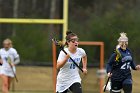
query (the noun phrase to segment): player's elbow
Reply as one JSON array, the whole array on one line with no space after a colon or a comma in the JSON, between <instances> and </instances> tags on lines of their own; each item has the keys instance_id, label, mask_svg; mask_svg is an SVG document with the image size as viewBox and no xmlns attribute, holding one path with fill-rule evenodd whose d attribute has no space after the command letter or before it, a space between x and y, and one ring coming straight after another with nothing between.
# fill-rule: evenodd
<instances>
[{"instance_id":1,"label":"player's elbow","mask_svg":"<svg viewBox=\"0 0 140 93\"><path fill-rule=\"evenodd\" d=\"M59 69L61 68L59 67L61 67L59 63L57 61L57 65L56 68Z\"/></svg>"},{"instance_id":2,"label":"player's elbow","mask_svg":"<svg viewBox=\"0 0 140 93\"><path fill-rule=\"evenodd\" d=\"M62 66L58 65L57 64L56 69L60 69L61 67Z\"/></svg>"},{"instance_id":3,"label":"player's elbow","mask_svg":"<svg viewBox=\"0 0 140 93\"><path fill-rule=\"evenodd\" d=\"M61 62L57 62L57 64L56 68L59 69L63 67L65 65Z\"/></svg>"},{"instance_id":4,"label":"player's elbow","mask_svg":"<svg viewBox=\"0 0 140 93\"><path fill-rule=\"evenodd\" d=\"M18 56L16 59L15 57L14 64L16 65L20 63L20 58Z\"/></svg>"}]
</instances>

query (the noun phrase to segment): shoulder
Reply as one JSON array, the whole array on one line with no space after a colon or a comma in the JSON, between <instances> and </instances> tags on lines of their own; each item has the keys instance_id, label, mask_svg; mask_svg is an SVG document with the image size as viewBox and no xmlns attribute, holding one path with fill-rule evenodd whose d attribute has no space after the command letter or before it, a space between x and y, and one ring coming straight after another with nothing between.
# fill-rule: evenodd
<instances>
[{"instance_id":1,"label":"shoulder","mask_svg":"<svg viewBox=\"0 0 140 93\"><path fill-rule=\"evenodd\" d=\"M131 51L128 47L127 50L127 51L131 53Z\"/></svg>"},{"instance_id":2,"label":"shoulder","mask_svg":"<svg viewBox=\"0 0 140 93\"><path fill-rule=\"evenodd\" d=\"M65 54L61 49L59 55L64 55ZM68 48L64 48L64 49L68 54Z\"/></svg>"},{"instance_id":3,"label":"shoulder","mask_svg":"<svg viewBox=\"0 0 140 93\"><path fill-rule=\"evenodd\" d=\"M86 51L82 48L77 48L77 51L80 52L84 52Z\"/></svg>"},{"instance_id":4,"label":"shoulder","mask_svg":"<svg viewBox=\"0 0 140 93\"><path fill-rule=\"evenodd\" d=\"M77 48L77 53L83 56L87 55L86 54L85 50L81 48Z\"/></svg>"},{"instance_id":5,"label":"shoulder","mask_svg":"<svg viewBox=\"0 0 140 93\"><path fill-rule=\"evenodd\" d=\"M14 48L10 48L11 51L16 51L16 49Z\"/></svg>"},{"instance_id":6,"label":"shoulder","mask_svg":"<svg viewBox=\"0 0 140 93\"><path fill-rule=\"evenodd\" d=\"M117 56L117 53L114 52L114 54L113 52L111 56L113 57Z\"/></svg>"},{"instance_id":7,"label":"shoulder","mask_svg":"<svg viewBox=\"0 0 140 93\"><path fill-rule=\"evenodd\" d=\"M4 52L5 50L6 49L2 48L1 47L0 52Z\"/></svg>"},{"instance_id":8,"label":"shoulder","mask_svg":"<svg viewBox=\"0 0 140 93\"><path fill-rule=\"evenodd\" d=\"M16 53L17 52L15 48L10 48L10 52L12 52Z\"/></svg>"},{"instance_id":9,"label":"shoulder","mask_svg":"<svg viewBox=\"0 0 140 93\"><path fill-rule=\"evenodd\" d=\"M66 51L68 51L68 48L66 47L63 49Z\"/></svg>"},{"instance_id":10,"label":"shoulder","mask_svg":"<svg viewBox=\"0 0 140 93\"><path fill-rule=\"evenodd\" d=\"M3 51L3 47L2 49L1 47L0 52Z\"/></svg>"},{"instance_id":11,"label":"shoulder","mask_svg":"<svg viewBox=\"0 0 140 93\"><path fill-rule=\"evenodd\" d=\"M121 55L122 51L122 49L120 48L116 48L114 52L117 54Z\"/></svg>"},{"instance_id":12,"label":"shoulder","mask_svg":"<svg viewBox=\"0 0 140 93\"><path fill-rule=\"evenodd\" d=\"M77 48L78 51L86 51L82 48Z\"/></svg>"},{"instance_id":13,"label":"shoulder","mask_svg":"<svg viewBox=\"0 0 140 93\"><path fill-rule=\"evenodd\" d=\"M110 57L113 58L111 57L116 57L119 51L119 47L118 49L114 49L113 52L112 52Z\"/></svg>"}]
</instances>

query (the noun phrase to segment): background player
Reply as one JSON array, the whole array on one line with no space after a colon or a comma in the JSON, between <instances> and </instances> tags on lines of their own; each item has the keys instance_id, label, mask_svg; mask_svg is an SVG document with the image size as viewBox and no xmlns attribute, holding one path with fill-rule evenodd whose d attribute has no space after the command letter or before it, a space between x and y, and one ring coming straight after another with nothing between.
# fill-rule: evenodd
<instances>
[{"instance_id":1,"label":"background player","mask_svg":"<svg viewBox=\"0 0 140 93\"><path fill-rule=\"evenodd\" d=\"M9 39L5 39L3 42L3 47L5 48L1 48L0 51L0 57L2 58L0 58L2 65L2 69L1 67L0 73L2 80L2 93L8 93L9 89L10 89L10 85L11 81L14 76L15 71L16 73L15 66L15 65L19 63L20 61L19 56L17 52L13 47L12 49L12 41ZM12 65L12 69L11 67L10 65ZM12 62L9 62L10 61Z\"/></svg>"}]
</instances>

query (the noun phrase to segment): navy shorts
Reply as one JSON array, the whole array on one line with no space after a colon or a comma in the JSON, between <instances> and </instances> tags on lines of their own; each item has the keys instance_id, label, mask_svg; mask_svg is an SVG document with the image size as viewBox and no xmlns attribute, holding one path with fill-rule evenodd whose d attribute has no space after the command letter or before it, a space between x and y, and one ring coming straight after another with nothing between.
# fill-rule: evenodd
<instances>
[{"instance_id":1,"label":"navy shorts","mask_svg":"<svg viewBox=\"0 0 140 93\"><path fill-rule=\"evenodd\" d=\"M122 81L111 81L111 90L114 92L120 92L124 85L132 85L132 79L125 79Z\"/></svg>"},{"instance_id":2,"label":"navy shorts","mask_svg":"<svg viewBox=\"0 0 140 93\"><path fill-rule=\"evenodd\" d=\"M69 89L72 93L82 93L82 91L81 84L77 82L73 84L72 84ZM58 93L68 93L68 89L63 92L55 92Z\"/></svg>"}]
</instances>

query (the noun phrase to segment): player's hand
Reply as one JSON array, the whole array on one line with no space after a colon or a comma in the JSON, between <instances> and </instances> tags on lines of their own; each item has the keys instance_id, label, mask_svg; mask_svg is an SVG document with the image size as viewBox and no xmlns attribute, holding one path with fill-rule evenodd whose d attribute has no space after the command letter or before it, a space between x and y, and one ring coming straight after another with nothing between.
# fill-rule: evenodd
<instances>
[{"instance_id":1,"label":"player's hand","mask_svg":"<svg viewBox=\"0 0 140 93\"><path fill-rule=\"evenodd\" d=\"M0 58L0 64L3 64L3 62Z\"/></svg>"},{"instance_id":2,"label":"player's hand","mask_svg":"<svg viewBox=\"0 0 140 93\"><path fill-rule=\"evenodd\" d=\"M10 63L10 64L13 68L15 65L14 63Z\"/></svg>"},{"instance_id":3,"label":"player's hand","mask_svg":"<svg viewBox=\"0 0 140 93\"><path fill-rule=\"evenodd\" d=\"M66 59L69 59L70 57L70 55L68 53L66 56Z\"/></svg>"},{"instance_id":4,"label":"player's hand","mask_svg":"<svg viewBox=\"0 0 140 93\"><path fill-rule=\"evenodd\" d=\"M112 73L108 72L110 73L107 73L107 76L110 77L112 76Z\"/></svg>"},{"instance_id":5,"label":"player's hand","mask_svg":"<svg viewBox=\"0 0 140 93\"><path fill-rule=\"evenodd\" d=\"M140 70L140 65L137 65L136 68L136 70Z\"/></svg>"},{"instance_id":6,"label":"player's hand","mask_svg":"<svg viewBox=\"0 0 140 93\"><path fill-rule=\"evenodd\" d=\"M87 73L87 69L83 68L83 74L86 75Z\"/></svg>"}]
</instances>

